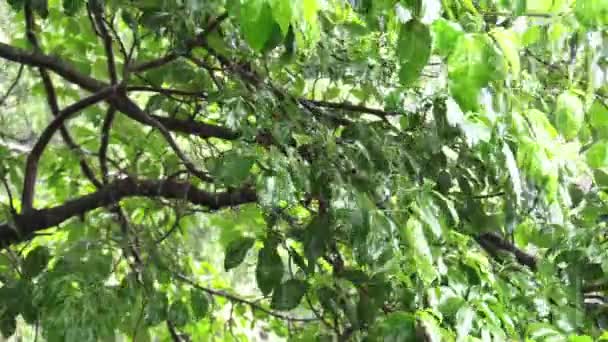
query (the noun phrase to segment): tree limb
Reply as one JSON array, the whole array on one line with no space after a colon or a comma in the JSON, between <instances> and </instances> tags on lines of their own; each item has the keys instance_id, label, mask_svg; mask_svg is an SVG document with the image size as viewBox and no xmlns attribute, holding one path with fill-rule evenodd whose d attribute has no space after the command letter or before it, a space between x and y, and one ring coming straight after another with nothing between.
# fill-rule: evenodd
<instances>
[{"instance_id":1,"label":"tree limb","mask_svg":"<svg viewBox=\"0 0 608 342\"><path fill-rule=\"evenodd\" d=\"M197 188L189 183L172 180L142 180L134 178L124 178L105 185L97 191L66 202L60 205L44 209L33 209L14 216L15 227L9 223L0 224L0 246L5 247L15 243L25 241L32 238L35 232L56 226L72 217L82 215L92 210L114 204L125 198L132 197L141 197L175 199L184 200L196 205L204 206L211 210L217 210L226 207L256 202L257 196L254 190L250 188L244 188L215 193L208 192Z\"/></svg>"},{"instance_id":2,"label":"tree limb","mask_svg":"<svg viewBox=\"0 0 608 342\"><path fill-rule=\"evenodd\" d=\"M26 212L32 209L37 172L38 162L43 152L54 134L59 128L63 126L66 121L78 112L87 107L101 101L115 93L117 86L104 88L104 89L67 107L63 109L45 129L32 149L27 158L24 180L22 199L22 211Z\"/></svg>"}]
</instances>

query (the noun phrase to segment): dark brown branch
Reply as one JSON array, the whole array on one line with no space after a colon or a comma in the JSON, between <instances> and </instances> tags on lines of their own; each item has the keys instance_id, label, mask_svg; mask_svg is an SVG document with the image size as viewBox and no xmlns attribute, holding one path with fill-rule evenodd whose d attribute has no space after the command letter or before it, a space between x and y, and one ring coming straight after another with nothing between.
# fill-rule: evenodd
<instances>
[{"instance_id":1,"label":"dark brown branch","mask_svg":"<svg viewBox=\"0 0 608 342\"><path fill-rule=\"evenodd\" d=\"M347 102L343 102L339 103L335 102L321 101L305 99L300 99L300 101L304 101L310 104L314 105L318 107L329 108L347 111L359 113L371 114L376 116L383 117L399 115L404 114L399 112L390 111L386 111L378 109L371 108L359 105L355 105Z\"/></svg>"},{"instance_id":2,"label":"dark brown branch","mask_svg":"<svg viewBox=\"0 0 608 342\"><path fill-rule=\"evenodd\" d=\"M105 185L108 181L107 153L109 143L110 131L115 115L116 110L112 107L110 107L107 112L106 116L103 123L101 134L101 139L99 151L99 162L102 175L102 180Z\"/></svg>"},{"instance_id":3,"label":"dark brown branch","mask_svg":"<svg viewBox=\"0 0 608 342\"><path fill-rule=\"evenodd\" d=\"M157 129L158 130L177 156L178 156L189 172L204 181L212 181L212 178L205 173L197 169L196 167L181 150L173 138L169 130L162 123L154 117L149 115L141 109L135 103L125 96L117 96L111 99L110 103L123 113L127 113L129 117Z\"/></svg>"},{"instance_id":4,"label":"dark brown branch","mask_svg":"<svg viewBox=\"0 0 608 342\"><path fill-rule=\"evenodd\" d=\"M117 84L118 81L115 62L115 58L112 46L112 39L109 33L105 23L104 18L103 8L101 5L97 5L101 8L92 8L94 7L93 3L89 2L88 5L90 7L91 11L94 21L95 26L98 28L100 37L101 37L103 42L107 60L107 66L111 84Z\"/></svg>"},{"instance_id":5,"label":"dark brown branch","mask_svg":"<svg viewBox=\"0 0 608 342\"><path fill-rule=\"evenodd\" d=\"M42 67L53 71L70 82L78 85L86 90L94 92L107 86L106 84L88 76L80 73L71 66L56 58L36 52L31 52L5 44L5 43L0 42L0 57L15 62L36 67Z\"/></svg>"},{"instance_id":6,"label":"dark brown branch","mask_svg":"<svg viewBox=\"0 0 608 342\"><path fill-rule=\"evenodd\" d=\"M207 94L204 92L196 92L167 88L148 86L127 86L127 92L139 91L142 92L152 92L167 95L189 96L190 97L207 98Z\"/></svg>"},{"instance_id":7,"label":"dark brown branch","mask_svg":"<svg viewBox=\"0 0 608 342\"><path fill-rule=\"evenodd\" d=\"M26 212L32 209L37 172L38 162L42 154L55 132L63 126L64 122L80 111L92 105L105 99L115 93L117 87L113 86L104 89L67 107L63 109L45 129L34 146L27 159L24 180L22 199L22 211Z\"/></svg>"},{"instance_id":8,"label":"dark brown branch","mask_svg":"<svg viewBox=\"0 0 608 342\"><path fill-rule=\"evenodd\" d=\"M93 92L98 91L108 86L107 84L80 73L67 64L55 58L39 53L34 52L32 53L0 42L0 57L19 63L31 66L48 68L70 82L80 86L86 90ZM198 136L202 138L216 137L222 139L233 140L238 138L239 134L227 128L195 121L189 121L157 116L151 116L169 130ZM133 110L133 107L126 104L124 100L116 100L116 96L107 100L119 110L131 118L143 124L147 124L147 120L139 115L140 110Z\"/></svg>"},{"instance_id":9,"label":"dark brown branch","mask_svg":"<svg viewBox=\"0 0 608 342\"><path fill-rule=\"evenodd\" d=\"M224 192L214 193L204 191L197 188L189 183L169 180L140 180L133 178L126 178L110 183L95 192L66 202L57 206L40 210L34 209L15 216L14 220L16 227L8 223L0 224L0 246L5 247L15 243L21 242L32 238L35 232L56 226L73 217L83 215L92 210L114 204L125 198L132 197L141 197L175 199L184 200L196 205L206 206L209 210L217 210L227 207L256 202L257 198L255 191L249 188L243 188Z\"/></svg>"},{"instance_id":10,"label":"dark brown branch","mask_svg":"<svg viewBox=\"0 0 608 342\"><path fill-rule=\"evenodd\" d=\"M311 318L302 318L292 317L267 309L260 305L254 302L245 299L220 290L213 289L202 286L194 281L183 275L178 273L172 272L177 279L182 281L186 283L195 288L214 296L217 296L225 298L232 302L237 303L248 305L252 309L261 311L271 316L281 319L289 321L298 322L306 322L315 321L319 320L315 317Z\"/></svg>"},{"instance_id":11,"label":"dark brown branch","mask_svg":"<svg viewBox=\"0 0 608 342\"><path fill-rule=\"evenodd\" d=\"M536 270L537 261L536 257L520 249L510 242L504 239L496 233L485 233L478 236L477 240L484 249L495 258L497 257L497 251L504 251L513 254L518 262L523 265L530 267L532 270Z\"/></svg>"}]
</instances>

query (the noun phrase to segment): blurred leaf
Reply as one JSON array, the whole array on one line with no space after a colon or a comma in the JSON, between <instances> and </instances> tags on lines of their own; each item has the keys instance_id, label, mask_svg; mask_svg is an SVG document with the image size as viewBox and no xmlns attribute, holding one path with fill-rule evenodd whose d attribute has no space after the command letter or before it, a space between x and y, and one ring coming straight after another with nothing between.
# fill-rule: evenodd
<instances>
[{"instance_id":1,"label":"blurred leaf","mask_svg":"<svg viewBox=\"0 0 608 342\"><path fill-rule=\"evenodd\" d=\"M299 304L302 299L308 288L307 283L301 280L294 279L290 279L276 287L273 293L271 303L271 307L276 310L287 311L295 308Z\"/></svg>"},{"instance_id":2,"label":"blurred leaf","mask_svg":"<svg viewBox=\"0 0 608 342\"><path fill-rule=\"evenodd\" d=\"M397 46L397 54L399 58L400 66L399 77L402 85L407 86L411 84L418 79L423 69L427 64L430 57L431 47L432 40L429 27L414 19L401 26Z\"/></svg>"},{"instance_id":3,"label":"blurred leaf","mask_svg":"<svg viewBox=\"0 0 608 342\"><path fill-rule=\"evenodd\" d=\"M260 250L258 256L258 261L256 269L256 279L258 287L264 295L269 295L276 286L280 285L283 276L284 270L283 262L276 249L271 246L266 246Z\"/></svg>"},{"instance_id":4,"label":"blurred leaf","mask_svg":"<svg viewBox=\"0 0 608 342\"><path fill-rule=\"evenodd\" d=\"M37 276L41 271L45 269L49 261L51 256L49 251L47 247L41 246L37 246L34 250L30 251L24 261L22 270L24 277L28 278L32 278Z\"/></svg>"},{"instance_id":5,"label":"blurred leaf","mask_svg":"<svg viewBox=\"0 0 608 342\"><path fill-rule=\"evenodd\" d=\"M248 237L240 237L230 242L226 248L224 262L224 267L226 271L236 267L242 263L247 253L253 246L255 239Z\"/></svg>"}]
</instances>

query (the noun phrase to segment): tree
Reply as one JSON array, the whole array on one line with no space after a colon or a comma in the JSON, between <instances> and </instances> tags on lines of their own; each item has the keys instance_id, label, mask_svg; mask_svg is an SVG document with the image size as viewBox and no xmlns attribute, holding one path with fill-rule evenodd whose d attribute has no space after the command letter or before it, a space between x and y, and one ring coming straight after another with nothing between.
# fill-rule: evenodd
<instances>
[{"instance_id":1,"label":"tree","mask_svg":"<svg viewBox=\"0 0 608 342\"><path fill-rule=\"evenodd\" d=\"M231 0L195 1L9 0L2 4L5 42L0 42L1 76L0 169L2 210L0 214L0 332L7 338L18 328L50 341L82 341L115 339L189 341L274 339L360 341L489 341L493 340L584 341L605 338L607 273L606 227L608 172L608 89L606 81L608 0L348 0Z\"/></svg>"}]
</instances>

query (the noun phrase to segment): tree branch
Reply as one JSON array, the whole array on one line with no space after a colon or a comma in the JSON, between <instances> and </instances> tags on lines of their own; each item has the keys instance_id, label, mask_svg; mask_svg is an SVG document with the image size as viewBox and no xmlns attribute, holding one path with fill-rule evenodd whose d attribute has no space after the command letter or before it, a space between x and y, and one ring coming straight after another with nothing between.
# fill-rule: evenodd
<instances>
[{"instance_id":1,"label":"tree branch","mask_svg":"<svg viewBox=\"0 0 608 342\"><path fill-rule=\"evenodd\" d=\"M226 207L256 202L257 196L254 190L249 188L244 188L216 193L207 192L199 189L189 183L171 180L141 180L133 178L124 178L105 185L97 191L66 202L57 206L40 210L33 209L14 216L15 227L9 223L0 224L0 246L6 247L12 244L32 239L34 232L56 226L72 217L82 215L92 210L118 203L122 199L130 197L141 197L175 199L184 200L196 205L204 206L211 210L217 210Z\"/></svg>"},{"instance_id":2,"label":"tree branch","mask_svg":"<svg viewBox=\"0 0 608 342\"><path fill-rule=\"evenodd\" d=\"M79 163L81 170L86 177L97 187L101 184L96 178L93 171L84 158L82 151L70 134L65 125L61 125L59 129L61 137L70 150L76 151L79 157ZM58 117L60 113L56 92L51 78L47 70L43 67L39 67L39 72L46 94L47 103L54 117ZM42 53L42 49L39 43L34 30L35 24L34 18L30 4L26 2L25 7L26 29L28 40L37 52Z\"/></svg>"},{"instance_id":3,"label":"tree branch","mask_svg":"<svg viewBox=\"0 0 608 342\"><path fill-rule=\"evenodd\" d=\"M93 24L96 25L99 30L99 34L103 41L104 47L106 53L108 73L109 73L111 84L117 84L118 81L115 62L115 58L112 46L112 39L105 24L104 19L104 10L102 6L96 5L95 6L96 2L88 2L87 4L90 8L94 22Z\"/></svg>"},{"instance_id":4,"label":"tree branch","mask_svg":"<svg viewBox=\"0 0 608 342\"><path fill-rule=\"evenodd\" d=\"M94 92L107 87L107 84L80 73L70 66L62 61L50 56L35 52L30 52L0 42L0 57L12 61L30 66L48 68L70 82L80 86L88 91ZM189 121L151 115L155 119L169 130L197 136L203 138L215 137L228 140L234 140L238 138L238 133L222 126L212 125L197 121ZM122 100L111 97L108 102L122 112L131 118L143 124L149 124L147 120L139 114L141 110L134 110L134 107L129 105L130 100Z\"/></svg>"},{"instance_id":5,"label":"tree branch","mask_svg":"<svg viewBox=\"0 0 608 342\"><path fill-rule=\"evenodd\" d=\"M228 18L228 14L229 13L225 12L209 23L203 32L198 35L193 39L186 42L186 50L188 51L198 46L201 46L204 41L208 35L216 29L224 20ZM151 69L159 67L171 62L177 59L180 55L173 51L166 55L157 59L156 59L141 63L141 64L132 66L130 69L131 72L142 72Z\"/></svg>"},{"instance_id":6,"label":"tree branch","mask_svg":"<svg viewBox=\"0 0 608 342\"><path fill-rule=\"evenodd\" d=\"M45 129L32 149L27 158L24 180L22 199L22 211L26 212L32 209L33 200L37 173L38 162L43 152L54 134L59 128L63 126L64 122L83 109L87 107L103 100L115 93L117 87L113 86L104 89L67 107L60 111L54 119Z\"/></svg>"},{"instance_id":7,"label":"tree branch","mask_svg":"<svg viewBox=\"0 0 608 342\"><path fill-rule=\"evenodd\" d=\"M514 255L517 261L521 264L529 267L533 270L536 270L537 261L536 257L520 249L510 242L504 239L496 233L485 233L480 235L476 238L482 247L495 258L497 257L497 251L505 251Z\"/></svg>"}]
</instances>

